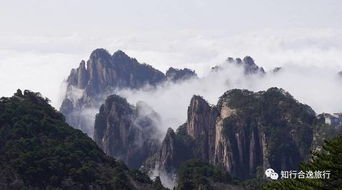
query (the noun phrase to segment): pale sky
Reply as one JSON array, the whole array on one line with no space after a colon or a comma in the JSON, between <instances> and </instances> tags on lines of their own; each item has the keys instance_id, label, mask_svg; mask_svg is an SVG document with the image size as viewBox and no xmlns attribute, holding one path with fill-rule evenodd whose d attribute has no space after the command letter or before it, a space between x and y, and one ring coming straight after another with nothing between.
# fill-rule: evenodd
<instances>
[{"instance_id":1,"label":"pale sky","mask_svg":"<svg viewBox=\"0 0 342 190\"><path fill-rule=\"evenodd\" d=\"M30 34L35 35L67 35L75 33L80 34L85 34L94 33L99 34L133 33L135 32L180 30L184 29L203 30L223 30L235 33L268 28L286 29L296 27L306 27L319 28L324 27L333 28L342 27L342 1L338 0L243 0L236 1L228 0L149 0L141 1L125 0L121 1L115 0L8 0L1 0L0 12L1 34L11 35L15 34L26 35Z\"/></svg>"},{"instance_id":2,"label":"pale sky","mask_svg":"<svg viewBox=\"0 0 342 190\"><path fill-rule=\"evenodd\" d=\"M0 0L0 96L10 96L18 88L40 91L45 96L51 99L54 106L58 107L60 100L60 86L67 77L71 69L77 66L82 59L87 60L92 50L99 47L106 48L112 53L118 49L124 50L127 54L164 71L169 67L188 67L194 69L201 75L205 74L211 66L219 64L229 56L235 57L252 56L256 62L267 70L286 64L302 65L306 66L310 65L342 71L342 0L242 0L236 1L224 0L147 0L143 1L87 0Z\"/></svg>"}]
</instances>

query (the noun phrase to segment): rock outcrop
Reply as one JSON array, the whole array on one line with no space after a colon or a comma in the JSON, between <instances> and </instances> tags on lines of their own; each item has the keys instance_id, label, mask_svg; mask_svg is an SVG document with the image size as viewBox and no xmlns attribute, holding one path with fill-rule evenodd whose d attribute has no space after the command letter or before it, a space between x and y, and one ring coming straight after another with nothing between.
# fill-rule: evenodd
<instances>
[{"instance_id":1,"label":"rock outcrop","mask_svg":"<svg viewBox=\"0 0 342 190\"><path fill-rule=\"evenodd\" d=\"M122 51L118 50L112 56L105 49L97 49L92 52L88 61L82 61L77 69L72 69L72 70L67 80L67 89L66 94L61 106L60 110L66 117L68 123L74 127L80 129L84 132L88 133L89 136L93 136L93 128L94 114L103 102L105 98L116 90L124 88L130 88L135 89L140 88L146 85L154 86L166 80L166 76L161 72L146 64L141 64L134 58L129 57Z\"/></svg>"},{"instance_id":2,"label":"rock outcrop","mask_svg":"<svg viewBox=\"0 0 342 190\"><path fill-rule=\"evenodd\" d=\"M282 71L284 69L281 67L275 67L272 71L272 73L277 73Z\"/></svg>"},{"instance_id":3,"label":"rock outcrop","mask_svg":"<svg viewBox=\"0 0 342 190\"><path fill-rule=\"evenodd\" d=\"M309 152L312 141L312 125L315 119L315 113L311 108L296 101L292 96L281 89L273 88L266 91L262 91L255 93L245 90L230 90L220 97L219 101L216 106L211 106L202 98L194 95L188 108L188 117L187 122L178 129L176 133L170 130L165 138L163 142L162 149L151 159L145 164L146 168L151 168L162 170L166 168L170 171L174 168L178 167L179 158L189 159L189 157L204 160L210 163L225 169L235 176L244 179L256 177L258 170L262 170L271 167L277 171L293 169L297 168L299 162L305 160ZM187 151L182 155L176 155L177 149L184 149L185 146Z\"/></svg>"},{"instance_id":4,"label":"rock outcrop","mask_svg":"<svg viewBox=\"0 0 342 190\"><path fill-rule=\"evenodd\" d=\"M158 150L161 143L159 139L161 135L158 129L160 122L158 114L142 102L139 102L136 107L129 105L126 100L116 95L113 95L108 97L103 105L101 106L100 111L96 116L94 134L94 140L105 153L117 159L123 160L130 168L139 168L144 161Z\"/></svg>"},{"instance_id":5,"label":"rock outcrop","mask_svg":"<svg viewBox=\"0 0 342 190\"><path fill-rule=\"evenodd\" d=\"M235 65L243 68L244 70L244 74L248 75L255 74L265 74L263 67L258 67L260 66L256 65L254 59L249 56L247 56L242 59L240 58L233 59L235 58L229 57L227 58L226 63ZM212 66L212 71L216 72L217 71L222 70L225 65L223 64L224 65L220 65L213 67Z\"/></svg>"},{"instance_id":6,"label":"rock outcrop","mask_svg":"<svg viewBox=\"0 0 342 190\"><path fill-rule=\"evenodd\" d=\"M171 67L166 71L166 75L167 79L173 81L173 82L182 81L192 78L198 78L197 74L195 73L196 72L187 68L182 69L178 69Z\"/></svg>"},{"instance_id":7,"label":"rock outcrop","mask_svg":"<svg viewBox=\"0 0 342 190\"><path fill-rule=\"evenodd\" d=\"M111 90L117 88L138 88L143 86L147 84L154 85L164 80L165 78L164 74L150 66L145 64L140 64L137 60L126 55L123 51L119 50L115 52L112 56L104 49L95 49L91 54L86 67L84 61L81 62L79 68L72 70L67 82L71 85L80 89L87 89L87 93L90 95L94 95L102 93L108 90Z\"/></svg>"},{"instance_id":8,"label":"rock outcrop","mask_svg":"<svg viewBox=\"0 0 342 190\"><path fill-rule=\"evenodd\" d=\"M154 87L167 80L176 81L185 80L197 76L195 72L188 69L169 69L166 75L160 71L147 64L140 63L134 58L130 57L120 50L111 55L104 49L96 49L91 54L88 61L86 62L82 60L78 68L72 70L66 82L67 84L65 97L60 108L60 110L65 116L68 123L72 126L85 132L92 137L93 135L93 124L95 114L107 96L113 94L118 90L126 88L131 89L138 89L147 86Z\"/></svg>"},{"instance_id":9,"label":"rock outcrop","mask_svg":"<svg viewBox=\"0 0 342 190\"><path fill-rule=\"evenodd\" d=\"M326 113L322 113L317 116L313 130L314 130L313 137L312 150L314 151L318 151L318 152L322 150L322 146L326 140L330 140L335 138L339 135L342 134L342 114L340 113L330 114Z\"/></svg>"}]
</instances>

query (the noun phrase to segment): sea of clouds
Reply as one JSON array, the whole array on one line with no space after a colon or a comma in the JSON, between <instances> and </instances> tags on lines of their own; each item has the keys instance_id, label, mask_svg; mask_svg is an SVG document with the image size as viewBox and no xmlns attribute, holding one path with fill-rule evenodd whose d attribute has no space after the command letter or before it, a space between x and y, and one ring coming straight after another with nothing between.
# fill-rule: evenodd
<instances>
[{"instance_id":1,"label":"sea of clouds","mask_svg":"<svg viewBox=\"0 0 342 190\"><path fill-rule=\"evenodd\" d=\"M58 110L65 93L63 84L72 68L76 68L82 59L87 60L92 50L99 47L103 47L111 52L121 49L129 55L138 59L138 61L147 63L164 72L170 67L194 69L199 75L201 79L183 83L163 85L152 91L143 89L138 91L124 90L117 93L127 98L130 103L134 104L139 101L144 101L161 114L166 127L176 127L184 122L186 118L186 110L191 98L195 94L203 96L209 103L216 104L218 97L228 90L234 88L246 88L254 91L263 90L273 86L280 87L288 91L298 100L311 106L317 113L326 112L342 112L342 106L337 103L341 101L342 93L341 81L337 78L336 73L342 69L342 31L334 29L293 29L284 31L266 30L243 33L235 35L227 35L223 32L206 31L199 33L195 31L185 30L167 34L163 33L117 36L84 36L75 34L68 36L47 36L43 37L27 36L0 36L0 42L2 46L0 50L0 96L11 96L18 88L38 91L50 99L53 106ZM227 68L218 74L210 74L210 67L222 64L228 56L242 58L247 55L252 56L257 65L264 67L267 72L278 66L285 68L276 75L268 74L263 77L244 77L241 71L236 68Z\"/></svg>"},{"instance_id":2,"label":"sea of clouds","mask_svg":"<svg viewBox=\"0 0 342 190\"><path fill-rule=\"evenodd\" d=\"M235 88L241 88L255 91L266 90L271 87L280 87L291 93L298 101L310 105L317 113L328 112L342 112L342 80L338 77L337 72L342 70L342 31L333 29L294 29L283 31L267 30L243 33L236 35L228 35L224 32L214 32L210 31L199 33L195 31L187 30L163 34L149 34L114 36L84 36L75 34L68 36L0 36L0 96L11 96L18 88L41 92L43 96L48 97L55 108L59 109L62 100L65 96L65 81L72 68L76 68L82 59L87 60L92 50L101 47L113 52L120 48L130 56L136 58L141 62L147 63L164 72L170 67L194 69L199 74L199 79L194 79L184 82L174 83L170 82L159 86L155 89L145 88L138 90L125 89L114 92L126 98L130 104L135 105L140 101L144 102L157 112L161 117L161 128L164 132L170 127L175 129L186 121L187 113L187 108L193 95L201 95L211 104L215 105L222 94L228 90ZM263 67L268 72L265 76L257 75L245 76L242 68L225 63L227 57L243 57L247 55L252 56L257 65ZM82 110L86 117L93 121L97 109ZM224 65L223 70L214 73L210 72L214 65ZM283 67L276 75L271 70L276 67ZM173 180L166 181L163 177L163 183L172 186ZM93 125L89 124L89 130L93 131ZM78 94L76 90L73 95Z\"/></svg>"}]
</instances>

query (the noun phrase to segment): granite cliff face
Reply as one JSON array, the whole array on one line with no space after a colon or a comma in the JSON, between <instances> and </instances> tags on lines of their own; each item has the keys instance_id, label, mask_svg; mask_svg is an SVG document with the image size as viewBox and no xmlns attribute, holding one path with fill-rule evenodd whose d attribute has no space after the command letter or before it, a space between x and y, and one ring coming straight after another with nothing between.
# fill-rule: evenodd
<instances>
[{"instance_id":1,"label":"granite cliff face","mask_svg":"<svg viewBox=\"0 0 342 190\"><path fill-rule=\"evenodd\" d=\"M155 69L151 66L144 64L140 64L137 60L126 55L123 51L119 50L115 52L112 56L104 49L95 49L91 54L86 67L84 61L81 62L79 68L72 70L67 82L71 85L80 89L87 89L87 93L90 95L94 95L118 88L137 88L141 87L146 84L155 85L165 79L165 77L163 73Z\"/></svg>"},{"instance_id":2,"label":"granite cliff face","mask_svg":"<svg viewBox=\"0 0 342 190\"><path fill-rule=\"evenodd\" d=\"M159 139L161 135L158 129L159 121L159 115L142 102L139 102L136 107L129 105L126 100L116 95L113 95L108 97L103 105L101 106L100 111L96 116L94 134L94 140L98 145L106 154L118 159L122 160L131 168L139 168L144 161L150 156L154 154L159 148L161 143Z\"/></svg>"},{"instance_id":3,"label":"granite cliff face","mask_svg":"<svg viewBox=\"0 0 342 190\"><path fill-rule=\"evenodd\" d=\"M105 49L97 49L92 52L88 61L82 61L77 69L72 70L67 80L67 89L66 94L61 106L60 110L66 117L68 123L76 128L80 129L85 132L91 137L93 134L93 123L94 112L96 112L105 98L115 90L123 88L139 88L148 85L154 86L167 79L165 75L161 72L148 65L139 63L137 60L128 56L123 52L119 50L112 55L110 55Z\"/></svg>"},{"instance_id":4,"label":"granite cliff face","mask_svg":"<svg viewBox=\"0 0 342 190\"><path fill-rule=\"evenodd\" d=\"M72 126L86 132L89 136L93 137L93 124L95 114L107 96L111 95L116 91L124 88L133 89L138 89L147 86L154 87L165 81L174 81L186 80L197 75L192 71L188 69L169 69L166 75L165 74L149 65L140 63L135 58L131 58L122 51L118 50L112 56L105 49L97 49L92 52L88 61L82 61L77 69L72 69L72 70L66 82L66 93L63 101L60 110L65 116L68 123Z\"/></svg>"},{"instance_id":5,"label":"granite cliff face","mask_svg":"<svg viewBox=\"0 0 342 190\"><path fill-rule=\"evenodd\" d=\"M312 141L312 124L315 118L315 112L308 106L299 103L290 95L281 89L273 88L268 90L255 93L245 90L230 90L220 97L219 101L216 106L211 106L202 98L194 95L188 108L188 118L186 123L177 129L176 134L170 129L162 144L162 149L151 159L145 164L146 168L155 168L160 170L173 171L169 168L177 168L181 158L189 159L189 157L204 160L210 163L225 169L233 175L243 179L255 177L259 171L271 167L277 171L297 168L297 164L305 159L309 152ZM178 149L183 149L186 147L184 154L179 153Z\"/></svg>"}]
</instances>

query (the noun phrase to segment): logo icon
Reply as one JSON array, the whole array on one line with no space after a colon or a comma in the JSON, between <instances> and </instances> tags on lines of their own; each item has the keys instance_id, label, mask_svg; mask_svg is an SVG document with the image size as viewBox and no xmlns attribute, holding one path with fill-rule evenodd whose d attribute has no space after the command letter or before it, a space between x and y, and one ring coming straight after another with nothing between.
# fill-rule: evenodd
<instances>
[{"instance_id":1,"label":"logo icon","mask_svg":"<svg viewBox=\"0 0 342 190\"><path fill-rule=\"evenodd\" d=\"M268 168L265 172L266 177L271 178L273 180L277 180L279 176L278 175L272 168Z\"/></svg>"}]
</instances>

